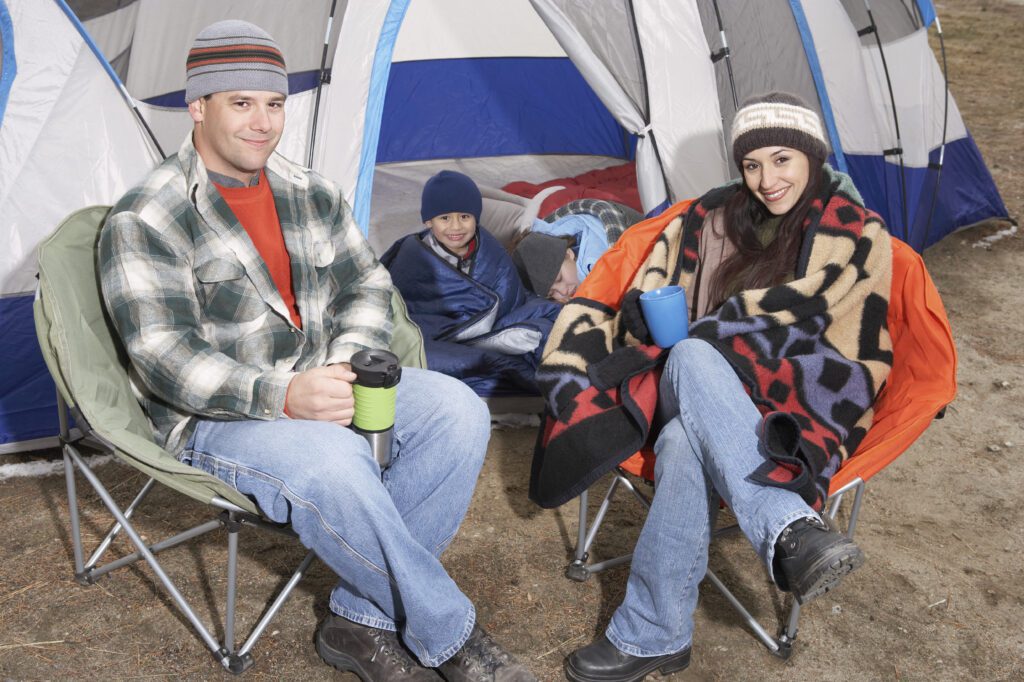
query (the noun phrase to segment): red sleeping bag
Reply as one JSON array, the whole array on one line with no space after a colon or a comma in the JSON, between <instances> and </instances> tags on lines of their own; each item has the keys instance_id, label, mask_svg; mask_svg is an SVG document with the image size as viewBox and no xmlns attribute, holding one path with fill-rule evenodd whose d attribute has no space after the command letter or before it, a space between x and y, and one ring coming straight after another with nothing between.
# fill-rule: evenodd
<instances>
[{"instance_id":1,"label":"red sleeping bag","mask_svg":"<svg viewBox=\"0 0 1024 682\"><path fill-rule=\"evenodd\" d=\"M560 207L572 201L585 198L606 200L623 204L643 213L637 186L635 162L629 162L622 164L592 171L573 177L553 179L537 184L521 181L512 182L501 188L506 192L527 198L532 198L545 188L556 186L564 187L545 198L541 205L537 216L544 217Z\"/></svg>"}]
</instances>

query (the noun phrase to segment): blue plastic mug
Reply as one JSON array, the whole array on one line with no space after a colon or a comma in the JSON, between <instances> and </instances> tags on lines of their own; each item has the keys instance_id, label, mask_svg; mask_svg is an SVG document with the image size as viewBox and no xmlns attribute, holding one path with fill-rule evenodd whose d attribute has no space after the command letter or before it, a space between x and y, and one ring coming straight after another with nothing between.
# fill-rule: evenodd
<instances>
[{"instance_id":1,"label":"blue plastic mug","mask_svg":"<svg viewBox=\"0 0 1024 682\"><path fill-rule=\"evenodd\" d=\"M672 285L645 292L639 298L644 319L654 341L659 347L668 348L688 337L688 312L685 291L682 286Z\"/></svg>"}]
</instances>

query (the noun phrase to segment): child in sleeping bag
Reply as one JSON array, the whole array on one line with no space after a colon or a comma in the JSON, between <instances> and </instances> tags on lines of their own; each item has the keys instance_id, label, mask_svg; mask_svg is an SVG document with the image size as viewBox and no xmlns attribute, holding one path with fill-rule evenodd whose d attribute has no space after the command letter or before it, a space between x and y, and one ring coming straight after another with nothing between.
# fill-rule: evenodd
<instances>
[{"instance_id":1,"label":"child in sleeping bag","mask_svg":"<svg viewBox=\"0 0 1024 682\"><path fill-rule=\"evenodd\" d=\"M568 302L597 261L628 227L642 220L643 216L629 207L612 202L595 199L579 199L561 207L542 220L534 220L532 228L519 232L512 240L510 247L513 261L524 284L534 293L563 304Z\"/></svg>"},{"instance_id":2,"label":"child in sleeping bag","mask_svg":"<svg viewBox=\"0 0 1024 682\"><path fill-rule=\"evenodd\" d=\"M461 173L445 170L430 178L424 186L420 214L426 229L397 240L381 258L405 301L411 316L423 331L428 367L462 380L481 396L538 395L534 374L547 337L561 306L536 296L524 286L510 257L497 240L478 224L482 207L481 193L472 179Z\"/></svg>"}]
</instances>

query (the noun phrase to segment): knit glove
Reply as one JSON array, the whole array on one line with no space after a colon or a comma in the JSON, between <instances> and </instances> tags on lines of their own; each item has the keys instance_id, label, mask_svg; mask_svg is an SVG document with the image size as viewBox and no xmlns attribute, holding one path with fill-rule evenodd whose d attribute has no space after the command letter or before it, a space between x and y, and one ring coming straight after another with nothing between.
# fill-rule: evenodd
<instances>
[{"instance_id":1,"label":"knit glove","mask_svg":"<svg viewBox=\"0 0 1024 682\"><path fill-rule=\"evenodd\" d=\"M643 292L635 288L629 290L623 298L620 308L621 320L627 331L640 341L644 345L653 345L654 343L645 321L639 300L640 296Z\"/></svg>"}]
</instances>

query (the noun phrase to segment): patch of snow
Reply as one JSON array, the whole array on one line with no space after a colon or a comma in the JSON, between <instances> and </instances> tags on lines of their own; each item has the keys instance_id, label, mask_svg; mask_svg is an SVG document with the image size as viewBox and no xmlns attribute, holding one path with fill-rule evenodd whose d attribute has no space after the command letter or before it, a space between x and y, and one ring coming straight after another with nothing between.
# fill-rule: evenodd
<instances>
[{"instance_id":1,"label":"patch of snow","mask_svg":"<svg viewBox=\"0 0 1024 682\"><path fill-rule=\"evenodd\" d=\"M64 464L62 459L51 461L42 461L8 464L0 466L0 481L11 478L26 477L39 477L63 473ZM91 468L103 464L113 459L113 455L96 455L85 459Z\"/></svg>"},{"instance_id":2,"label":"patch of snow","mask_svg":"<svg viewBox=\"0 0 1024 682\"><path fill-rule=\"evenodd\" d=\"M1000 230L986 237L979 240L972 245L973 248L991 249L993 244L998 241L1007 237L1013 236L1017 233L1018 229L1017 225L1012 225L1008 228Z\"/></svg>"}]
</instances>

